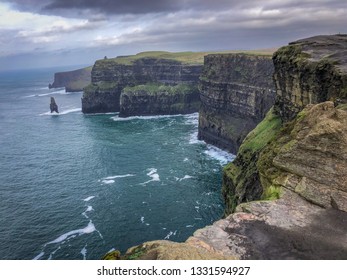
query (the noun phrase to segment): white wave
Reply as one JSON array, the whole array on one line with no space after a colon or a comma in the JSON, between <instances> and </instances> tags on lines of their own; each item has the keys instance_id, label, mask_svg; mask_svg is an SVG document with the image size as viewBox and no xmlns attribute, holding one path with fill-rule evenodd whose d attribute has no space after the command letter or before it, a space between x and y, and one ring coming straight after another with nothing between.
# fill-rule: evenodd
<instances>
[{"instance_id":1,"label":"white wave","mask_svg":"<svg viewBox=\"0 0 347 280\"><path fill-rule=\"evenodd\" d=\"M89 218L87 214L89 212L94 211L93 207L91 206L87 206L87 209L82 213L83 217L84 215L88 220Z\"/></svg>"},{"instance_id":2,"label":"white wave","mask_svg":"<svg viewBox=\"0 0 347 280\"><path fill-rule=\"evenodd\" d=\"M189 175L185 175L184 177L179 179L179 181L185 180L188 179L193 178L193 177Z\"/></svg>"},{"instance_id":3,"label":"white wave","mask_svg":"<svg viewBox=\"0 0 347 280\"><path fill-rule=\"evenodd\" d=\"M103 181L102 179L102 183L107 184L111 184L115 183L115 180L108 180L104 179Z\"/></svg>"},{"instance_id":4,"label":"white wave","mask_svg":"<svg viewBox=\"0 0 347 280\"><path fill-rule=\"evenodd\" d=\"M232 161L235 159L235 155L220 149L216 147L211 145L207 145L207 150L203 152L210 157L217 160L223 165L227 164L227 163Z\"/></svg>"},{"instance_id":5,"label":"white wave","mask_svg":"<svg viewBox=\"0 0 347 280\"><path fill-rule=\"evenodd\" d=\"M67 109L62 111L58 113L54 112L52 113L49 111L48 111L44 113L39 114L40 116L44 116L49 115L47 116L56 115L65 115L70 113L81 112L81 108L73 108L71 109Z\"/></svg>"},{"instance_id":6,"label":"white wave","mask_svg":"<svg viewBox=\"0 0 347 280\"><path fill-rule=\"evenodd\" d=\"M119 175L111 176L103 178L105 180L110 180L118 178L122 178L136 176L132 174L126 174L124 175Z\"/></svg>"},{"instance_id":7,"label":"white wave","mask_svg":"<svg viewBox=\"0 0 347 280\"><path fill-rule=\"evenodd\" d=\"M169 239L170 239L170 238L173 234L173 233L171 230L164 238L164 240Z\"/></svg>"},{"instance_id":8,"label":"white wave","mask_svg":"<svg viewBox=\"0 0 347 280\"><path fill-rule=\"evenodd\" d=\"M96 197L94 196L90 196L84 199L82 200L86 202L87 202Z\"/></svg>"},{"instance_id":9,"label":"white wave","mask_svg":"<svg viewBox=\"0 0 347 280\"><path fill-rule=\"evenodd\" d=\"M62 235L52 241L49 242L45 244L45 246L49 244L61 243L62 242L71 236L75 235L79 235L89 234L95 231L96 231L96 229L94 225L91 220L90 220L88 224L85 228L74 230L73 230Z\"/></svg>"},{"instance_id":10,"label":"white wave","mask_svg":"<svg viewBox=\"0 0 347 280\"><path fill-rule=\"evenodd\" d=\"M195 126L196 127L198 127L199 115L199 113L195 113L187 115L184 116L185 120L186 125L187 124L191 124Z\"/></svg>"},{"instance_id":11,"label":"white wave","mask_svg":"<svg viewBox=\"0 0 347 280\"><path fill-rule=\"evenodd\" d=\"M41 97L46 96L53 95L57 94L64 95L72 94L72 92L67 92L66 93L65 88L57 90L50 92L48 92L40 94L34 94L26 96L23 97L27 98L36 97ZM40 90L42 90L41 88Z\"/></svg>"},{"instance_id":12,"label":"white wave","mask_svg":"<svg viewBox=\"0 0 347 280\"><path fill-rule=\"evenodd\" d=\"M164 241L166 239L170 239L171 236L175 236L177 234L177 230L173 231L175 232L171 231L165 236Z\"/></svg>"},{"instance_id":13,"label":"white wave","mask_svg":"<svg viewBox=\"0 0 347 280\"><path fill-rule=\"evenodd\" d=\"M160 181L160 178L158 172L157 174L157 169L153 168L148 169L149 172L147 174L147 176L151 177L152 179L143 183L140 184L143 185L144 185L149 183L153 181Z\"/></svg>"},{"instance_id":14,"label":"white wave","mask_svg":"<svg viewBox=\"0 0 347 280\"><path fill-rule=\"evenodd\" d=\"M85 245L80 252L82 254L83 258L83 260L86 260L87 249L86 248L87 245Z\"/></svg>"},{"instance_id":15,"label":"white wave","mask_svg":"<svg viewBox=\"0 0 347 280\"><path fill-rule=\"evenodd\" d=\"M184 161L185 162L190 160L188 158L184 158L183 162Z\"/></svg>"},{"instance_id":16,"label":"white wave","mask_svg":"<svg viewBox=\"0 0 347 280\"><path fill-rule=\"evenodd\" d=\"M105 113L85 113L85 115L91 116L106 115L117 115L120 113L118 112L109 112Z\"/></svg>"},{"instance_id":17,"label":"white wave","mask_svg":"<svg viewBox=\"0 0 347 280\"><path fill-rule=\"evenodd\" d=\"M134 174L127 174L123 175L118 175L110 176L100 179L102 180L98 180L100 183L100 181L105 184L111 184L115 183L115 180L113 179L123 178L135 176Z\"/></svg>"},{"instance_id":18,"label":"white wave","mask_svg":"<svg viewBox=\"0 0 347 280\"><path fill-rule=\"evenodd\" d=\"M106 253L110 253L116 250L117 249L113 248L111 249Z\"/></svg>"},{"instance_id":19,"label":"white wave","mask_svg":"<svg viewBox=\"0 0 347 280\"><path fill-rule=\"evenodd\" d=\"M200 140L198 140L198 131L195 131L189 135L189 144L207 144L204 141Z\"/></svg>"},{"instance_id":20,"label":"white wave","mask_svg":"<svg viewBox=\"0 0 347 280\"><path fill-rule=\"evenodd\" d=\"M38 260L42 258L45 253L44 252L40 252L37 256L32 259L34 260Z\"/></svg>"},{"instance_id":21,"label":"white wave","mask_svg":"<svg viewBox=\"0 0 347 280\"><path fill-rule=\"evenodd\" d=\"M190 228L195 226L194 225L186 225L186 228Z\"/></svg>"},{"instance_id":22,"label":"white wave","mask_svg":"<svg viewBox=\"0 0 347 280\"><path fill-rule=\"evenodd\" d=\"M147 223L144 225L148 226L151 224Z\"/></svg>"},{"instance_id":23,"label":"white wave","mask_svg":"<svg viewBox=\"0 0 347 280\"><path fill-rule=\"evenodd\" d=\"M52 260L53 257L56 253L58 251L62 248L61 247L60 245L58 248L51 252L49 257L48 260Z\"/></svg>"},{"instance_id":24,"label":"white wave","mask_svg":"<svg viewBox=\"0 0 347 280\"><path fill-rule=\"evenodd\" d=\"M164 115L146 116L135 116L127 117L123 118L118 116L111 117L112 120L117 121L123 121L140 120L149 120L154 119L169 118L173 118L175 117L186 116L181 114L177 114L175 115Z\"/></svg>"}]
</instances>

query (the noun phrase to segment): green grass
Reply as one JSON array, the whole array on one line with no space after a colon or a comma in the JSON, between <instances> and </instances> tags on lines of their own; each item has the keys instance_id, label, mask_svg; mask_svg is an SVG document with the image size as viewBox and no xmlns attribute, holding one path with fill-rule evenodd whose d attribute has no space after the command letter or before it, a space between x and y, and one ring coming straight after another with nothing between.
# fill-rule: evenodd
<instances>
[{"instance_id":1,"label":"green grass","mask_svg":"<svg viewBox=\"0 0 347 280\"><path fill-rule=\"evenodd\" d=\"M257 55L272 56L274 49L265 49L261 50L241 50L219 51L193 52L187 51L189 52L175 52L157 51L153 51L141 52L135 55L123 56L119 56L115 58L103 59L98 61L105 61L115 62L119 64L131 65L137 60L143 58L152 58L174 60L180 62L184 64L194 64L199 65L203 64L204 60L204 56L211 54L235 54L239 53L240 54Z\"/></svg>"},{"instance_id":2,"label":"green grass","mask_svg":"<svg viewBox=\"0 0 347 280\"><path fill-rule=\"evenodd\" d=\"M275 137L278 132L280 128L282 123L280 117L274 114L271 108L265 117L262 122L259 123L256 128L249 133L246 138L243 142L240 148L241 153L246 150L249 150L253 152L259 151L263 148Z\"/></svg>"},{"instance_id":3,"label":"green grass","mask_svg":"<svg viewBox=\"0 0 347 280\"><path fill-rule=\"evenodd\" d=\"M180 84L173 86L166 85L157 83L149 83L147 84L134 86L132 87L125 87L123 90L124 93L135 93L139 92L144 91L149 94L156 94L164 92L170 94L186 94L191 92L198 89L197 88L197 87L192 85L186 84Z\"/></svg>"}]
</instances>

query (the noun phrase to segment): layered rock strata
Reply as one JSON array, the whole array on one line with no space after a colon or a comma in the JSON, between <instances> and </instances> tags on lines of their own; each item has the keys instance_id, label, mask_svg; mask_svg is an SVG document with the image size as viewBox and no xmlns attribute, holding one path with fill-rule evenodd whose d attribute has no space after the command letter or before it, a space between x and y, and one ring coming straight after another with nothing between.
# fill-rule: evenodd
<instances>
[{"instance_id":1,"label":"layered rock strata","mask_svg":"<svg viewBox=\"0 0 347 280\"><path fill-rule=\"evenodd\" d=\"M197 84L200 73L203 65L195 65L185 64L176 60L145 57L134 60L130 63L122 63L114 59L105 59L96 61L92 70L92 82L89 86L85 88L82 100L82 109L83 113L92 113L115 112L120 111L120 97L122 90L126 87L133 87L139 85L158 83L172 86L180 84Z\"/></svg>"},{"instance_id":2,"label":"layered rock strata","mask_svg":"<svg viewBox=\"0 0 347 280\"><path fill-rule=\"evenodd\" d=\"M160 115L187 114L198 112L200 105L200 94L196 85L181 84L174 86L169 86L154 84L152 85L143 85L132 87L127 87L122 91L120 99L120 110L119 117L137 116Z\"/></svg>"},{"instance_id":3,"label":"layered rock strata","mask_svg":"<svg viewBox=\"0 0 347 280\"><path fill-rule=\"evenodd\" d=\"M199 139L216 146L230 151L236 153L241 143L246 136L264 117L269 108L274 104L275 98L275 90L272 77L273 73L273 64L269 56L237 54L212 54L205 57L203 72L200 78L201 103L202 103L199 115Z\"/></svg>"},{"instance_id":4,"label":"layered rock strata","mask_svg":"<svg viewBox=\"0 0 347 280\"><path fill-rule=\"evenodd\" d=\"M336 105L346 103L347 99L347 79L346 75L347 61L347 35L334 35L332 36L317 36L292 42L287 46L280 49L275 53L273 58L275 69L274 79L276 84L277 94L276 108L284 121L292 120L307 104L323 102L329 100L335 102Z\"/></svg>"}]
</instances>

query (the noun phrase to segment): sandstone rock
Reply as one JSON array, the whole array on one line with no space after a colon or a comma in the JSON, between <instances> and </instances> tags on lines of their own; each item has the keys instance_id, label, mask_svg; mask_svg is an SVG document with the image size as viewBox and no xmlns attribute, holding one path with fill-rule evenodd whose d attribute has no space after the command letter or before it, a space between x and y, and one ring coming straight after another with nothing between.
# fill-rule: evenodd
<instances>
[{"instance_id":1,"label":"sandstone rock","mask_svg":"<svg viewBox=\"0 0 347 280\"><path fill-rule=\"evenodd\" d=\"M231 256L240 259L347 259L347 213L331 209L327 210L308 202L293 192L286 191L280 199L273 201L257 201L239 205L234 213L212 225L197 231L185 242L195 247L203 248L213 252L222 253L225 257Z\"/></svg>"},{"instance_id":2,"label":"sandstone rock","mask_svg":"<svg viewBox=\"0 0 347 280\"><path fill-rule=\"evenodd\" d=\"M178 243L165 240L158 240L144 243L138 246L133 247L128 249L126 253L119 258L122 259L129 260L133 259L140 260L213 260L211 259L218 260L233 259L235 258L224 256L219 253L210 251L203 248L194 247L186 243Z\"/></svg>"}]
</instances>

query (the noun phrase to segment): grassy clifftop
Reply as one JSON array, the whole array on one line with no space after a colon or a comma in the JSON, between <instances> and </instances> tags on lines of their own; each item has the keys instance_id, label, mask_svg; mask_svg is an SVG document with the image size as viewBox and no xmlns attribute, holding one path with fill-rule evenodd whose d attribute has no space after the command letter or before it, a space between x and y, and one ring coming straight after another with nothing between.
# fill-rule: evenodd
<instances>
[{"instance_id":1,"label":"grassy clifftop","mask_svg":"<svg viewBox=\"0 0 347 280\"><path fill-rule=\"evenodd\" d=\"M175 52L157 51L153 51L141 52L135 55L123 56L119 56L115 58L105 59L111 61L121 64L128 65L132 65L136 60L144 58L151 58L172 60L177 61L184 64L204 64L204 56L210 54L237 53L241 53L253 55L262 55L271 56L276 49L264 49L262 50L237 50L227 51L193 52Z\"/></svg>"}]
</instances>

